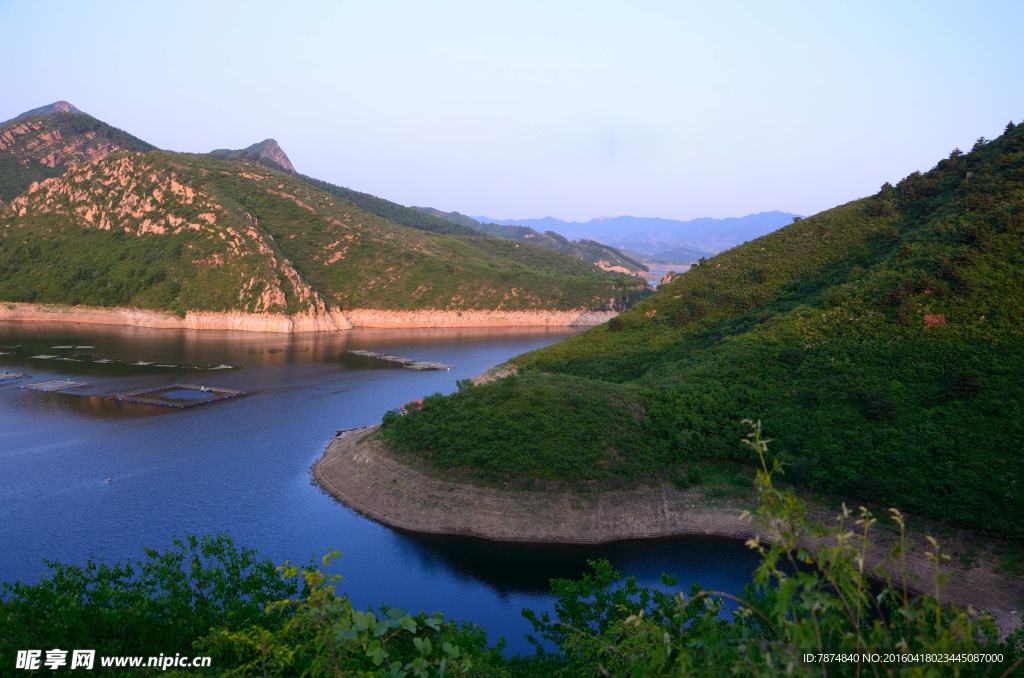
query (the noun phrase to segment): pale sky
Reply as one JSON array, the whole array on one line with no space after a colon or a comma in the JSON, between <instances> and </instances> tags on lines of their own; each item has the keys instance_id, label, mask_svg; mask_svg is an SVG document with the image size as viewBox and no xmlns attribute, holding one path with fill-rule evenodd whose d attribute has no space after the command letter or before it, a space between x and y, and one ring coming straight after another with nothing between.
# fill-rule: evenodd
<instances>
[{"instance_id":1,"label":"pale sky","mask_svg":"<svg viewBox=\"0 0 1024 678\"><path fill-rule=\"evenodd\" d=\"M726 217L776 209L807 215L874 192L881 184L932 166L955 147L969 148L978 136L997 137L1008 121L1024 119L1024 2L1006 2L504 2L63 2L0 1L1 120L55 100L65 100L164 149L202 152L276 138L302 173L410 205L423 205L498 218L554 217L580 221L600 216Z\"/></svg>"}]
</instances>

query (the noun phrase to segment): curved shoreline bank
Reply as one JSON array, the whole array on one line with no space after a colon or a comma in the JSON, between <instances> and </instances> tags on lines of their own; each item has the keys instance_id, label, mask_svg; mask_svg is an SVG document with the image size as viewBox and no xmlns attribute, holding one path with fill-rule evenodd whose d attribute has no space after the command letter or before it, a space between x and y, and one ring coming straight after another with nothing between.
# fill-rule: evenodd
<instances>
[{"instance_id":1,"label":"curved shoreline bank","mask_svg":"<svg viewBox=\"0 0 1024 678\"><path fill-rule=\"evenodd\" d=\"M314 479L336 499L374 520L396 528L423 533L468 536L507 542L575 544L596 544L633 539L694 535L748 539L751 535L749 524L739 521L740 508L726 512L684 511L684 504L690 505L688 494L669 486L608 491L585 497L570 492L506 491L434 478L389 456L382 442L373 438L378 425L343 433L331 443L313 469Z\"/></svg>"},{"instance_id":2,"label":"curved shoreline bank","mask_svg":"<svg viewBox=\"0 0 1024 678\"><path fill-rule=\"evenodd\" d=\"M337 310L294 315L265 313L190 311L183 317L171 312L119 307L112 308L0 302L0 321L74 323L165 329L189 329L287 333L349 330L355 327L378 328L454 328L527 326L550 327L592 326L604 323L618 313L582 310L568 311L384 311L369 309Z\"/></svg>"},{"instance_id":3,"label":"curved shoreline bank","mask_svg":"<svg viewBox=\"0 0 1024 678\"><path fill-rule=\"evenodd\" d=\"M430 534L467 536L502 542L566 544L598 544L627 540L693 536L747 540L755 534L750 521L740 520L741 508L708 503L699 489L679 490L669 484L603 492L588 496L565 492L502 490L439 478L392 458L375 435L378 425L341 433L327 448L311 470L317 483L337 500L369 518L395 529ZM1005 633L1019 626L1021 617L1018 601L1024 599L1024 582L998 572L996 559L981 556L978 566L966 568L954 565L942 599L991 610ZM924 554L930 548L923 535L908 535L907 570L918 578L914 591L934 591L932 563ZM895 565L888 561L897 536L879 528L874 532L868 562ZM834 512L817 508L812 511L814 519L832 522Z\"/></svg>"}]
</instances>

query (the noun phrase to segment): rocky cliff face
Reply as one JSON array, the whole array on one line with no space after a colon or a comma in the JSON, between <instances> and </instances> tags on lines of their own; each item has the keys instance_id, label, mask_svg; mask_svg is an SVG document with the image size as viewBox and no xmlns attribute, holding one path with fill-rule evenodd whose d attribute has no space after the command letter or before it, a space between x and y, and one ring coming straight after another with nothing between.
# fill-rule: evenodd
<instances>
[{"instance_id":1,"label":"rocky cliff face","mask_svg":"<svg viewBox=\"0 0 1024 678\"><path fill-rule=\"evenodd\" d=\"M245 150L256 153L261 157L270 160L285 169L287 173L292 174L296 171L294 167L285 153L274 139L268 139Z\"/></svg>"},{"instance_id":2,"label":"rocky cliff face","mask_svg":"<svg viewBox=\"0 0 1024 678\"><path fill-rule=\"evenodd\" d=\"M18 161L25 166L37 162L51 169L61 166L72 166L81 162L104 157L121 149L119 145L101 137L97 138L96 133L91 131L78 135L65 136L62 130L47 124L43 119L12 124L0 132L0 151L17 157Z\"/></svg>"}]
</instances>

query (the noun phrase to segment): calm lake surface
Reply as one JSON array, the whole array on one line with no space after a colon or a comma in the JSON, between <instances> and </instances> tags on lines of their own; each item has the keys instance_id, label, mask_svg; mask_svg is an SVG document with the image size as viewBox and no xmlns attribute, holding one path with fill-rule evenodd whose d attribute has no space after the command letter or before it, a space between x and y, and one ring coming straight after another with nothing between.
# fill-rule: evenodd
<instances>
[{"instance_id":1,"label":"calm lake surface","mask_svg":"<svg viewBox=\"0 0 1024 678\"><path fill-rule=\"evenodd\" d=\"M358 607L388 603L483 623L492 640L505 635L512 651L531 651L523 636L532 629L520 615L522 608L551 609L548 579L579 576L587 570L586 560L602 557L645 583L656 584L663 572L716 589L738 592L748 580L757 560L743 544L709 539L679 539L580 547L506 545L472 539L404 534L374 523L335 501L312 483L310 468L339 430L377 423L385 412L429 393L454 391L456 379L471 377L518 354L562 340L576 330L528 328L417 330L368 330L294 335L0 323L0 371L24 372L32 378L0 383L0 580L36 582L44 571L43 558L82 564L90 552L111 562L143 557L143 547L168 548L174 535L224 532L275 561L304 562L335 547L344 553L333 569L345 577L340 586ZM181 411L92 397L184 383L247 391L244 397ZM347 354L349 349L370 349L456 366L449 371L417 371ZM52 379L86 382L91 386L62 394L23 390L18 386Z\"/></svg>"}]
</instances>

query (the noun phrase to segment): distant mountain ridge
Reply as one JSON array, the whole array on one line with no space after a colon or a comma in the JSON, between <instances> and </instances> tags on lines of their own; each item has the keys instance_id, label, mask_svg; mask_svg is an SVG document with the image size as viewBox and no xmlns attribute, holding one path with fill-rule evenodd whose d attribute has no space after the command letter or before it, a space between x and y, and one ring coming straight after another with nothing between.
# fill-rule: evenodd
<instances>
[{"instance_id":1,"label":"distant mountain ridge","mask_svg":"<svg viewBox=\"0 0 1024 678\"><path fill-rule=\"evenodd\" d=\"M412 206L411 209L493 237L527 242L570 255L588 262L606 271L623 273L640 276L649 270L645 264L615 247L586 238L582 238L572 241L551 229L542 233L530 227L489 223L482 223L458 212L444 212L435 208Z\"/></svg>"},{"instance_id":2,"label":"distant mountain ridge","mask_svg":"<svg viewBox=\"0 0 1024 678\"><path fill-rule=\"evenodd\" d=\"M478 221L506 225L525 226L544 231L555 230L569 238L589 238L648 255L660 255L680 247L690 253L716 253L769 233L791 222L796 214L778 211L770 211L725 219L701 218L685 221L661 218L624 216L595 218L585 222L564 221L553 217L534 219L514 219L498 220L483 216L471 217Z\"/></svg>"}]
</instances>

